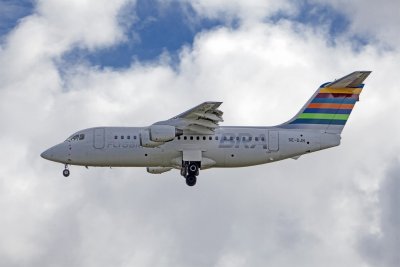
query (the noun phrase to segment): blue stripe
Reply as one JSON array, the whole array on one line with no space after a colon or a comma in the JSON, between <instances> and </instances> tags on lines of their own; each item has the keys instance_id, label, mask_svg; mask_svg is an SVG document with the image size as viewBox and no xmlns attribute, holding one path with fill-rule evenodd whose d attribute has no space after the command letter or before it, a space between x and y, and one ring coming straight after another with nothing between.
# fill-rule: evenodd
<instances>
[{"instance_id":1,"label":"blue stripe","mask_svg":"<svg viewBox=\"0 0 400 267\"><path fill-rule=\"evenodd\" d=\"M303 113L317 113L334 114L350 114L352 110L353 109L328 109L312 108L308 108L304 110Z\"/></svg>"},{"instance_id":2,"label":"blue stripe","mask_svg":"<svg viewBox=\"0 0 400 267\"><path fill-rule=\"evenodd\" d=\"M321 119L296 119L296 120L290 123L291 124L323 124L340 125L344 125L346 122L346 120L339 120Z\"/></svg>"},{"instance_id":3,"label":"blue stripe","mask_svg":"<svg viewBox=\"0 0 400 267\"><path fill-rule=\"evenodd\" d=\"M347 99L339 98L341 99L329 98L314 98L311 103L329 103L346 104L355 104L356 102L356 100L355 99L345 98Z\"/></svg>"}]
</instances>

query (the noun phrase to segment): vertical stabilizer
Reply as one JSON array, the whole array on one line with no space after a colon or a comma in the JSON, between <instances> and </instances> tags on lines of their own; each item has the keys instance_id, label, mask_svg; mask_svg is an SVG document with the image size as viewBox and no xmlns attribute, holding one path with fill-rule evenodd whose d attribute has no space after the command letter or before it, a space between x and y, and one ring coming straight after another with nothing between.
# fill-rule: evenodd
<instances>
[{"instance_id":1,"label":"vertical stabilizer","mask_svg":"<svg viewBox=\"0 0 400 267\"><path fill-rule=\"evenodd\" d=\"M340 134L342 131L357 101L359 101L359 96L362 91L364 86L363 82L372 71L357 71L333 82L323 84L314 94L308 102L304 106L296 116L286 123L280 126L287 128L304 129L311 129L320 130L323 132Z\"/></svg>"}]
</instances>

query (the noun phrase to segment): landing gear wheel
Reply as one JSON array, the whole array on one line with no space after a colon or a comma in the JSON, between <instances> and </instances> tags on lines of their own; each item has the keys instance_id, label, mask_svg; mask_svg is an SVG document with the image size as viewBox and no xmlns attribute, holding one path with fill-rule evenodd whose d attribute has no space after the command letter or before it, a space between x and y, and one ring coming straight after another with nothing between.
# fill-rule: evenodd
<instances>
[{"instance_id":1,"label":"landing gear wheel","mask_svg":"<svg viewBox=\"0 0 400 267\"><path fill-rule=\"evenodd\" d=\"M199 169L196 163L191 163L188 167L188 171L190 175L192 175L197 176L199 172Z\"/></svg>"},{"instance_id":2,"label":"landing gear wheel","mask_svg":"<svg viewBox=\"0 0 400 267\"><path fill-rule=\"evenodd\" d=\"M193 186L195 185L197 180L196 176L192 175L190 175L186 177L186 184L189 186Z\"/></svg>"},{"instance_id":3,"label":"landing gear wheel","mask_svg":"<svg viewBox=\"0 0 400 267\"><path fill-rule=\"evenodd\" d=\"M186 172L186 167L182 167L181 170L181 174L184 178L186 176L187 170Z\"/></svg>"},{"instance_id":4,"label":"landing gear wheel","mask_svg":"<svg viewBox=\"0 0 400 267\"><path fill-rule=\"evenodd\" d=\"M64 169L63 171L63 175L64 177L68 177L70 175L70 171L68 169Z\"/></svg>"}]
</instances>

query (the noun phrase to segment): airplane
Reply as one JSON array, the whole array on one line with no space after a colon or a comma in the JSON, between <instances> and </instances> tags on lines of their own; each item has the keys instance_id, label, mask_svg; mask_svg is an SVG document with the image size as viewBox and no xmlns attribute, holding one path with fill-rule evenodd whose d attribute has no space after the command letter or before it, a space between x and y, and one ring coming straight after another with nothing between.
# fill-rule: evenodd
<instances>
[{"instance_id":1,"label":"airplane","mask_svg":"<svg viewBox=\"0 0 400 267\"><path fill-rule=\"evenodd\" d=\"M48 149L40 155L45 159L64 164L63 176L70 176L69 165L105 167L146 167L148 172L152 174L160 174L175 169L180 170L180 174L184 177L188 186L195 186L200 169L242 167L268 163L290 158L298 159L301 155L333 147L340 145L342 131L364 87L363 82L372 71L356 71L335 81L322 84L295 116L288 121L276 126L269 127L219 126L223 119L223 113L219 108L222 102L205 102L167 120L157 122L147 127L98 127L81 130L73 134L63 142Z\"/></svg>"}]
</instances>

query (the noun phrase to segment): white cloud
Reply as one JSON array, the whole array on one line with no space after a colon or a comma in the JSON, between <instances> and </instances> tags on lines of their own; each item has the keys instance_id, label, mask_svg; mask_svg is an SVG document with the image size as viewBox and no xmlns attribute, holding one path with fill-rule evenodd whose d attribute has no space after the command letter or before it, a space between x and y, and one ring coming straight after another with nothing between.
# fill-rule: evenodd
<instances>
[{"instance_id":1,"label":"white cloud","mask_svg":"<svg viewBox=\"0 0 400 267\"><path fill-rule=\"evenodd\" d=\"M193 47L182 49L178 71L174 71L165 59L149 64L136 63L124 70L100 69L86 64L64 65L65 75L61 77L54 61L77 45L93 49L123 40L122 30L116 22L117 11L122 2L112 7L102 7L92 13L93 4L72 2L58 4L42 1L37 14L24 19L7 39L7 44L0 52L0 73L0 110L1 134L0 205L3 214L0 220L0 266L108 266L112 265L143 266L291 266L295 265L312 266L356 266L374 264L359 250L360 234L375 228L387 234L394 229L380 222L379 211L393 212L393 205L379 206L374 201L387 167L400 147L397 138L400 128L394 117L400 112L397 102L400 95L395 77L400 55L395 51L382 52L371 44L356 52L352 50L350 41L343 39L335 46L328 45L324 35L306 27L285 21L275 25L253 22L234 29L220 27L197 35ZM305 156L297 161L290 160L252 168L203 171L195 188L188 188L176 171L159 176L147 174L143 169L113 169L72 167L72 176L68 180L61 177L62 166L45 161L39 157L40 152L79 129L99 125L147 125L157 120L166 119L205 100L224 100L225 125L269 125L290 119L320 84L358 69L373 70L361 98L343 134L342 147ZM105 33L97 33L90 17L107 16L102 21ZM250 8L236 1L239 10ZM58 34L65 28L65 36Z\"/></svg>"},{"instance_id":2,"label":"white cloud","mask_svg":"<svg viewBox=\"0 0 400 267\"><path fill-rule=\"evenodd\" d=\"M197 0L193 1L188 1L198 13L204 16L215 19L217 18L220 19L221 17L226 19L231 20L238 18L246 22L253 21L258 21L263 20L266 16L270 15L279 11L284 12L291 13L294 11L290 1L282 1L278 2L269 0L240 0L236 1L222 0Z\"/></svg>"},{"instance_id":3,"label":"white cloud","mask_svg":"<svg viewBox=\"0 0 400 267\"><path fill-rule=\"evenodd\" d=\"M385 45L389 45L393 49L398 49L399 38L398 31L398 26L400 23L400 19L398 15L398 10L400 10L400 2L388 0L384 1L362 0L351 1L339 0L327 0L329 1L314 0L314 2L332 5L335 9L344 14L350 21L350 33L365 37L368 39L372 38L376 41L381 42Z\"/></svg>"},{"instance_id":4,"label":"white cloud","mask_svg":"<svg viewBox=\"0 0 400 267\"><path fill-rule=\"evenodd\" d=\"M89 0L83 1L79 0L65 1L52 1L42 0L38 2L38 14L46 20L46 25L50 27L49 31L56 40L51 40L57 44L66 42L68 47L72 44L82 45L86 48L93 49L97 47L112 45L123 38L123 32L120 26L119 28L117 16L121 8L128 3L135 1L129 0L105 1L106 0L98 1Z\"/></svg>"}]
</instances>

